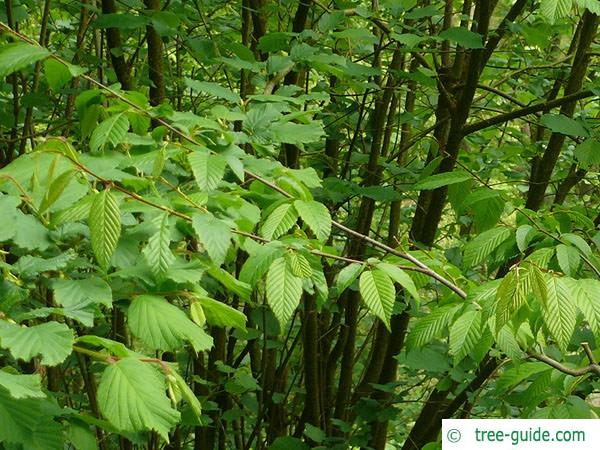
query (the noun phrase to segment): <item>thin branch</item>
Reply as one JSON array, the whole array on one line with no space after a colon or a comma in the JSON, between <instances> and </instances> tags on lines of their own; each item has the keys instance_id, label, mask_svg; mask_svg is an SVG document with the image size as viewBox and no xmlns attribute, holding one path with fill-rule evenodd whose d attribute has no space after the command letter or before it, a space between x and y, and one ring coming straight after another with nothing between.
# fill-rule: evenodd
<instances>
[{"instance_id":1,"label":"thin branch","mask_svg":"<svg viewBox=\"0 0 600 450\"><path fill-rule=\"evenodd\" d=\"M584 367L577 369L572 369L553 359L543 354L529 352L528 355L531 358L535 359L544 363L558 370L563 373L576 377L583 376L590 373L593 373L600 376L600 365L596 364L590 364Z\"/></svg>"}]
</instances>

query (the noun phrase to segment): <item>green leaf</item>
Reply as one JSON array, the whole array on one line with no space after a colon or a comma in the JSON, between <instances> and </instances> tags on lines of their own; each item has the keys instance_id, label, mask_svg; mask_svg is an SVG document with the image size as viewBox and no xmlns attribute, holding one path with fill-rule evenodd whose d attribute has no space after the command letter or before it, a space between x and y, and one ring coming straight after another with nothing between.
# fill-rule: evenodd
<instances>
[{"instance_id":1,"label":"green leaf","mask_svg":"<svg viewBox=\"0 0 600 450\"><path fill-rule=\"evenodd\" d=\"M285 251L285 247L281 243L274 241L258 247L257 251L251 254L242 267L239 277L240 281L247 283L253 287L263 275L266 274L273 261L278 258L284 255Z\"/></svg>"},{"instance_id":2,"label":"green leaf","mask_svg":"<svg viewBox=\"0 0 600 450\"><path fill-rule=\"evenodd\" d=\"M67 325L52 321L43 324L26 327L6 322L0 322L0 346L9 349L14 358L28 361L39 355L41 356L41 362L43 365L54 366L65 360L72 353L73 337L73 332Z\"/></svg>"},{"instance_id":3,"label":"green leaf","mask_svg":"<svg viewBox=\"0 0 600 450\"><path fill-rule=\"evenodd\" d=\"M99 409L112 425L123 431L138 432L150 430L155 430L164 440L169 441L169 431L179 420L180 416L178 412L172 408L169 400L165 393L165 381L156 368L149 364L132 357L122 359L110 365L105 369L98 387L98 401Z\"/></svg>"},{"instance_id":4,"label":"green leaf","mask_svg":"<svg viewBox=\"0 0 600 450\"><path fill-rule=\"evenodd\" d=\"M64 172L52 181L38 209L38 211L40 214L46 211L51 206L59 199L61 195L75 176L77 172L73 170L68 171Z\"/></svg>"},{"instance_id":5,"label":"green leaf","mask_svg":"<svg viewBox=\"0 0 600 450\"><path fill-rule=\"evenodd\" d=\"M600 281L591 279L582 279L571 282L575 300L579 308L596 336L600 335Z\"/></svg>"},{"instance_id":6,"label":"green leaf","mask_svg":"<svg viewBox=\"0 0 600 450\"><path fill-rule=\"evenodd\" d=\"M535 233L535 229L530 225L525 224L518 227L516 231L516 240L517 246L522 253L527 249L532 238Z\"/></svg>"},{"instance_id":7,"label":"green leaf","mask_svg":"<svg viewBox=\"0 0 600 450\"><path fill-rule=\"evenodd\" d=\"M375 268L361 274L359 281L359 289L364 302L372 313L379 317L389 330L390 328L390 320L393 310L395 299L395 287L389 276L382 270Z\"/></svg>"},{"instance_id":8,"label":"green leaf","mask_svg":"<svg viewBox=\"0 0 600 450\"><path fill-rule=\"evenodd\" d=\"M48 84L52 90L52 91L57 92L69 82L73 76L69 70L67 66L56 60L51 58L44 61L44 71Z\"/></svg>"},{"instance_id":9,"label":"green leaf","mask_svg":"<svg viewBox=\"0 0 600 450\"><path fill-rule=\"evenodd\" d=\"M419 300L419 296L418 291L412 279L405 271L394 265L387 263L383 262L376 265L376 267L382 270L388 274L394 281L402 286L415 300Z\"/></svg>"},{"instance_id":10,"label":"green leaf","mask_svg":"<svg viewBox=\"0 0 600 450\"><path fill-rule=\"evenodd\" d=\"M545 277L543 273L539 268L539 267L533 264L527 264L527 271L526 284L529 289L527 290L527 294L531 294L540 301L542 305L546 304L548 295L546 282Z\"/></svg>"},{"instance_id":11,"label":"green leaf","mask_svg":"<svg viewBox=\"0 0 600 450\"><path fill-rule=\"evenodd\" d=\"M222 327L233 327L246 332L246 324L247 318L242 312L222 302L206 297L197 297L196 302L200 304L207 321L210 325Z\"/></svg>"},{"instance_id":12,"label":"green leaf","mask_svg":"<svg viewBox=\"0 0 600 450\"><path fill-rule=\"evenodd\" d=\"M298 277L303 278L310 278L313 271L308 260L301 253L290 251L286 255L287 262L293 274Z\"/></svg>"},{"instance_id":13,"label":"green leaf","mask_svg":"<svg viewBox=\"0 0 600 450\"><path fill-rule=\"evenodd\" d=\"M448 329L448 326L454 315L462 305L450 304L448 305L436 306L426 315L418 319L410 331L407 337L407 348L412 349L419 348L430 342L435 338L439 337L442 332Z\"/></svg>"},{"instance_id":14,"label":"green leaf","mask_svg":"<svg viewBox=\"0 0 600 450\"><path fill-rule=\"evenodd\" d=\"M261 228L261 235L267 239L276 239L287 232L296 222L299 214L291 203L284 203L273 210L264 222Z\"/></svg>"},{"instance_id":15,"label":"green leaf","mask_svg":"<svg viewBox=\"0 0 600 450\"><path fill-rule=\"evenodd\" d=\"M337 276L334 287L338 295L340 295L355 281L365 268L365 264L351 263L342 269L341 269Z\"/></svg>"},{"instance_id":16,"label":"green leaf","mask_svg":"<svg viewBox=\"0 0 600 450\"><path fill-rule=\"evenodd\" d=\"M192 224L200 242L201 242L213 262L220 266L224 262L231 243L232 234L229 226L224 222L216 218L209 212L204 214L194 214L192 218Z\"/></svg>"},{"instance_id":17,"label":"green leaf","mask_svg":"<svg viewBox=\"0 0 600 450\"><path fill-rule=\"evenodd\" d=\"M230 90L222 86L217 83L211 82L206 82L194 80L186 78L184 80L187 87L196 92L205 93L212 96L226 100L232 103L241 103L241 97L237 93Z\"/></svg>"},{"instance_id":18,"label":"green leaf","mask_svg":"<svg viewBox=\"0 0 600 450\"><path fill-rule=\"evenodd\" d=\"M482 324L482 315L481 311L467 311L454 322L450 328L449 335L449 353L454 356L455 362L459 362L466 356L472 353L480 339L483 331Z\"/></svg>"},{"instance_id":19,"label":"green leaf","mask_svg":"<svg viewBox=\"0 0 600 450\"><path fill-rule=\"evenodd\" d=\"M215 190L223 178L227 162L223 156L216 154L212 154L206 149L195 151L188 154L188 161L189 163L199 188L203 191L208 192Z\"/></svg>"},{"instance_id":20,"label":"green leaf","mask_svg":"<svg viewBox=\"0 0 600 450\"><path fill-rule=\"evenodd\" d=\"M572 136L589 137L589 132L580 121L568 117L561 114L544 114L539 122L544 126L552 130L552 132Z\"/></svg>"},{"instance_id":21,"label":"green leaf","mask_svg":"<svg viewBox=\"0 0 600 450\"><path fill-rule=\"evenodd\" d=\"M523 281L522 283L523 274L519 267L508 273L502 280L497 290L496 297L496 320L495 325L497 334L511 319L514 315L526 302L527 294L524 290Z\"/></svg>"},{"instance_id":22,"label":"green leaf","mask_svg":"<svg viewBox=\"0 0 600 450\"><path fill-rule=\"evenodd\" d=\"M413 190L429 190L436 189L440 187L458 183L471 179L471 175L469 173L462 171L455 171L451 172L445 172L429 176L415 183L410 189Z\"/></svg>"},{"instance_id":23,"label":"green leaf","mask_svg":"<svg viewBox=\"0 0 600 450\"><path fill-rule=\"evenodd\" d=\"M169 303L165 298L152 295L141 295L134 299L128 309L128 322L132 333L147 345L154 349L168 351L176 350L182 347L185 341L190 342L196 352L210 349L212 345L212 338L201 328L189 319L185 313L176 306Z\"/></svg>"},{"instance_id":24,"label":"green leaf","mask_svg":"<svg viewBox=\"0 0 600 450\"><path fill-rule=\"evenodd\" d=\"M451 41L456 43L460 46L467 49L479 49L483 48L482 36L465 28L459 27L451 27L441 32L439 35L440 38Z\"/></svg>"},{"instance_id":25,"label":"green leaf","mask_svg":"<svg viewBox=\"0 0 600 450\"><path fill-rule=\"evenodd\" d=\"M272 124L270 128L272 139L277 142L298 145L319 141L324 136L324 131L321 123L314 121L308 124L301 124L290 122L276 122Z\"/></svg>"},{"instance_id":26,"label":"green leaf","mask_svg":"<svg viewBox=\"0 0 600 450\"><path fill-rule=\"evenodd\" d=\"M581 259L580 255L577 249L563 244L558 244L556 248L556 255L559 266L564 274L571 276L575 275L579 267Z\"/></svg>"},{"instance_id":27,"label":"green leaf","mask_svg":"<svg viewBox=\"0 0 600 450\"><path fill-rule=\"evenodd\" d=\"M322 241L326 241L329 237L331 230L331 217L328 209L321 202L314 201L295 200L294 206L300 217L314 233L318 240Z\"/></svg>"},{"instance_id":28,"label":"green leaf","mask_svg":"<svg viewBox=\"0 0 600 450\"><path fill-rule=\"evenodd\" d=\"M473 266L485 261L486 258L502 243L511 236L511 229L504 227L497 227L484 232L475 237L472 241L468 242L465 246L464 253L464 264L468 266Z\"/></svg>"},{"instance_id":29,"label":"green leaf","mask_svg":"<svg viewBox=\"0 0 600 450\"><path fill-rule=\"evenodd\" d=\"M105 189L95 195L90 211L88 221L91 245L99 265L105 270L108 268L113 253L115 249L121 233L121 216L117 200L109 190Z\"/></svg>"},{"instance_id":30,"label":"green leaf","mask_svg":"<svg viewBox=\"0 0 600 450\"><path fill-rule=\"evenodd\" d=\"M81 280L75 280L57 279L52 281L55 302L64 307L64 311L66 315L79 321L83 324L90 327L93 326L94 313L96 306L101 304L109 308L112 306L112 292L110 286L104 281L98 278L93 277L89 277Z\"/></svg>"},{"instance_id":31,"label":"green leaf","mask_svg":"<svg viewBox=\"0 0 600 450\"><path fill-rule=\"evenodd\" d=\"M129 128L129 121L126 114L122 112L109 117L109 118L100 123L94 130L90 138L90 149L94 152L104 148L108 143L115 147L123 141Z\"/></svg>"},{"instance_id":32,"label":"green leaf","mask_svg":"<svg viewBox=\"0 0 600 450\"><path fill-rule=\"evenodd\" d=\"M272 263L267 274L266 283L266 293L267 301L273 312L280 324L282 329L288 323L300 301L302 293L302 282L301 278L295 276L288 267L285 258L280 257Z\"/></svg>"},{"instance_id":33,"label":"green leaf","mask_svg":"<svg viewBox=\"0 0 600 450\"><path fill-rule=\"evenodd\" d=\"M183 398L188 404L191 408L195 415L198 420L202 420L201 415L202 411L200 402L195 394L190 388L181 375L175 371L172 371L171 375L175 378L177 386Z\"/></svg>"},{"instance_id":34,"label":"green leaf","mask_svg":"<svg viewBox=\"0 0 600 450\"><path fill-rule=\"evenodd\" d=\"M540 6L540 10L543 16L547 19L550 24L554 24L556 20L567 16L571 10L572 4L572 0L541 0Z\"/></svg>"},{"instance_id":35,"label":"green leaf","mask_svg":"<svg viewBox=\"0 0 600 450\"><path fill-rule=\"evenodd\" d=\"M173 253L170 248L170 240L171 232L168 213L164 212L157 217L158 231L149 238L148 243L143 252L146 259L154 276L160 279L169 269L175 260Z\"/></svg>"},{"instance_id":36,"label":"green leaf","mask_svg":"<svg viewBox=\"0 0 600 450\"><path fill-rule=\"evenodd\" d=\"M50 54L45 48L36 45L32 45L22 42L18 42L0 46L0 79L2 79L14 72L22 69L46 57Z\"/></svg>"},{"instance_id":37,"label":"green leaf","mask_svg":"<svg viewBox=\"0 0 600 450\"><path fill-rule=\"evenodd\" d=\"M29 375L15 374L0 370L0 385L9 392L10 396L15 399L30 398L45 398L46 394L42 391L40 374Z\"/></svg>"},{"instance_id":38,"label":"green leaf","mask_svg":"<svg viewBox=\"0 0 600 450\"><path fill-rule=\"evenodd\" d=\"M581 143L577 145L574 151L574 156L579 162L582 168L588 169L592 166L600 166L600 141L590 138Z\"/></svg>"},{"instance_id":39,"label":"green leaf","mask_svg":"<svg viewBox=\"0 0 600 450\"><path fill-rule=\"evenodd\" d=\"M596 0L575 0L577 4L583 8L585 8L597 15L600 15L600 3Z\"/></svg>"},{"instance_id":40,"label":"green leaf","mask_svg":"<svg viewBox=\"0 0 600 450\"><path fill-rule=\"evenodd\" d=\"M571 284L567 279L554 276L547 276L547 286L548 296L545 309L543 307L542 316L550 333L560 348L565 351L575 330L577 310L575 307L575 296Z\"/></svg>"}]
</instances>

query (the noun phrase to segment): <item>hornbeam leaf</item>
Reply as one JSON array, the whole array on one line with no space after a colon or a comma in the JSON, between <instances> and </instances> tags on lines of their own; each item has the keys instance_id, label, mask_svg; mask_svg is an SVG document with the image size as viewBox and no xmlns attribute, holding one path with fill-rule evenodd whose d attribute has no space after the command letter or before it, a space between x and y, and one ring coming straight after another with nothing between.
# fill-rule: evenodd
<instances>
[{"instance_id":1,"label":"hornbeam leaf","mask_svg":"<svg viewBox=\"0 0 600 450\"><path fill-rule=\"evenodd\" d=\"M98 387L98 403L100 410L110 423L118 429L124 431L137 432L153 430L167 441L169 440L169 431L179 420L180 416L179 412L173 409L169 400L165 393L165 379L151 363L143 362L136 358L128 357L111 364L105 369Z\"/></svg>"},{"instance_id":2,"label":"hornbeam leaf","mask_svg":"<svg viewBox=\"0 0 600 450\"><path fill-rule=\"evenodd\" d=\"M569 278L563 278L547 275L547 301L545 306L542 311L543 318L550 333L560 348L565 351L575 330L577 311L575 306L576 302L572 284L569 282Z\"/></svg>"},{"instance_id":3,"label":"hornbeam leaf","mask_svg":"<svg viewBox=\"0 0 600 450\"><path fill-rule=\"evenodd\" d=\"M132 333L142 341L153 349L169 351L176 350L182 347L185 341L189 341L197 352L207 350L212 346L212 338L200 327L190 320L182 310L168 302L165 298L152 295L142 295L135 298L130 305L127 313L129 325Z\"/></svg>"},{"instance_id":4,"label":"hornbeam leaf","mask_svg":"<svg viewBox=\"0 0 600 450\"><path fill-rule=\"evenodd\" d=\"M199 187L202 191L211 191L215 190L223 178L227 162L223 156L216 154L212 154L206 149L195 151L188 154L188 160L194 176Z\"/></svg>"},{"instance_id":5,"label":"hornbeam leaf","mask_svg":"<svg viewBox=\"0 0 600 450\"><path fill-rule=\"evenodd\" d=\"M4 79L8 75L14 72L22 69L46 57L50 54L44 47L29 44L22 42L8 44L0 46L0 79Z\"/></svg>"},{"instance_id":6,"label":"hornbeam leaf","mask_svg":"<svg viewBox=\"0 0 600 450\"><path fill-rule=\"evenodd\" d=\"M192 220L192 224L198 238L206 250L208 254L214 263L219 266L224 262L231 243L232 234L228 225L224 222L216 218L210 213L194 214Z\"/></svg>"},{"instance_id":7,"label":"hornbeam leaf","mask_svg":"<svg viewBox=\"0 0 600 450\"><path fill-rule=\"evenodd\" d=\"M286 325L300 301L302 293L302 279L295 276L289 268L284 257L280 257L272 263L267 274L266 283L266 293L267 301L277 319L281 326L281 330Z\"/></svg>"},{"instance_id":8,"label":"hornbeam leaf","mask_svg":"<svg viewBox=\"0 0 600 450\"><path fill-rule=\"evenodd\" d=\"M89 215L88 222L90 233L90 239L92 248L98 262L101 267L106 270L109 266L112 255L115 249L121 233L121 216L117 200L108 189L98 192L93 200Z\"/></svg>"},{"instance_id":9,"label":"hornbeam leaf","mask_svg":"<svg viewBox=\"0 0 600 450\"><path fill-rule=\"evenodd\" d=\"M359 280L359 288L363 300L372 313L381 319L388 329L390 329L390 320L393 310L395 298L395 287L389 276L382 270L376 268L362 273Z\"/></svg>"},{"instance_id":10,"label":"hornbeam leaf","mask_svg":"<svg viewBox=\"0 0 600 450\"><path fill-rule=\"evenodd\" d=\"M272 211L263 224L261 228L261 235L267 239L276 239L287 232L296 222L298 214L293 205L289 203L280 205Z\"/></svg>"},{"instance_id":11,"label":"hornbeam leaf","mask_svg":"<svg viewBox=\"0 0 600 450\"><path fill-rule=\"evenodd\" d=\"M497 227L484 232L475 237L472 241L468 242L465 246L464 253L464 261L465 265L476 265L482 262L502 243L511 236L511 229L504 227Z\"/></svg>"},{"instance_id":12,"label":"hornbeam leaf","mask_svg":"<svg viewBox=\"0 0 600 450\"><path fill-rule=\"evenodd\" d=\"M124 112L112 116L100 123L94 130L90 138L90 149L94 152L104 148L109 142L114 148L123 141L129 128L129 121Z\"/></svg>"},{"instance_id":13,"label":"hornbeam leaf","mask_svg":"<svg viewBox=\"0 0 600 450\"><path fill-rule=\"evenodd\" d=\"M170 231L169 215L165 212L158 217L158 231L148 239L148 243L143 252L146 259L154 276L158 278L162 277L168 270L176 258L170 248Z\"/></svg>"},{"instance_id":14,"label":"hornbeam leaf","mask_svg":"<svg viewBox=\"0 0 600 450\"><path fill-rule=\"evenodd\" d=\"M39 374L30 375L14 374L1 370L0 371L0 385L10 393L11 397L16 399L29 398L45 398L46 394L41 390L41 379Z\"/></svg>"},{"instance_id":15,"label":"hornbeam leaf","mask_svg":"<svg viewBox=\"0 0 600 450\"><path fill-rule=\"evenodd\" d=\"M50 366L54 366L65 360L72 351L73 337L73 332L67 325L52 321L43 324L26 327L6 322L0 322L0 346L9 349L14 358L28 361L40 354L42 364Z\"/></svg>"},{"instance_id":16,"label":"hornbeam leaf","mask_svg":"<svg viewBox=\"0 0 600 450\"><path fill-rule=\"evenodd\" d=\"M481 311L467 311L456 320L450 328L449 337L449 353L454 356L456 362L460 362L466 356L472 352L481 338L483 330L482 323L482 315Z\"/></svg>"},{"instance_id":17,"label":"hornbeam leaf","mask_svg":"<svg viewBox=\"0 0 600 450\"><path fill-rule=\"evenodd\" d=\"M315 201L311 201L295 200L294 206L301 218L312 231L318 240L323 241L327 240L331 231L331 217L329 211L326 206L319 202Z\"/></svg>"}]
</instances>

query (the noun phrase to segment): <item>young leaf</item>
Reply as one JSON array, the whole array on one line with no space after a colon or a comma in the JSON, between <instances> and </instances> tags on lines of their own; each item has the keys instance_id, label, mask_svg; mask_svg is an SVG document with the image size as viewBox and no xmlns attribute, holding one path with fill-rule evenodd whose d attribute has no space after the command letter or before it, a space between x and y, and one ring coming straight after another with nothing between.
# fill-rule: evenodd
<instances>
[{"instance_id":1,"label":"young leaf","mask_svg":"<svg viewBox=\"0 0 600 450\"><path fill-rule=\"evenodd\" d=\"M308 226L311 229L318 240L323 241L327 240L331 231L331 217L327 208L320 202L313 201L295 200L294 206L300 217Z\"/></svg>"},{"instance_id":2,"label":"young leaf","mask_svg":"<svg viewBox=\"0 0 600 450\"><path fill-rule=\"evenodd\" d=\"M115 147L122 142L129 128L129 121L125 113L121 112L112 116L100 123L94 130L90 138L90 149L94 152L104 148L106 144L110 144Z\"/></svg>"},{"instance_id":3,"label":"young leaf","mask_svg":"<svg viewBox=\"0 0 600 450\"><path fill-rule=\"evenodd\" d=\"M450 328L449 337L449 353L454 356L455 362L460 362L463 358L471 353L481 338L483 330L482 325L482 315L481 311L467 311L456 320Z\"/></svg>"},{"instance_id":4,"label":"young leaf","mask_svg":"<svg viewBox=\"0 0 600 450\"><path fill-rule=\"evenodd\" d=\"M98 387L98 404L101 412L113 426L122 431L139 432L150 430L155 430L164 440L169 441L169 431L179 420L180 414L172 408L169 400L165 394L165 383L157 368L153 367L151 363L143 362L136 358L128 357L111 364L105 369Z\"/></svg>"},{"instance_id":5,"label":"young leaf","mask_svg":"<svg viewBox=\"0 0 600 450\"><path fill-rule=\"evenodd\" d=\"M359 281L359 288L363 300L371 312L381 319L388 329L390 329L390 320L395 300L395 290L394 285L389 276L382 270L375 268L361 274Z\"/></svg>"},{"instance_id":6,"label":"young leaf","mask_svg":"<svg viewBox=\"0 0 600 450\"><path fill-rule=\"evenodd\" d=\"M286 325L300 301L302 293L302 280L294 275L287 265L285 258L280 257L272 263L267 274L266 283L266 293L267 301L273 312L280 324L282 329Z\"/></svg>"},{"instance_id":7,"label":"young leaf","mask_svg":"<svg viewBox=\"0 0 600 450\"><path fill-rule=\"evenodd\" d=\"M509 272L503 279L497 290L496 297L496 334L506 324L511 320L513 316L526 302L527 293L524 291L523 276L519 268Z\"/></svg>"},{"instance_id":8,"label":"young leaf","mask_svg":"<svg viewBox=\"0 0 600 450\"><path fill-rule=\"evenodd\" d=\"M22 69L48 56L50 53L43 47L35 45L31 45L23 42L18 42L0 46L0 79L2 79L14 72Z\"/></svg>"},{"instance_id":9,"label":"young leaf","mask_svg":"<svg viewBox=\"0 0 600 450\"><path fill-rule=\"evenodd\" d=\"M548 296L546 306L543 310L542 315L550 333L557 343L560 348L565 351L575 329L577 311L575 307L575 294L571 288L571 284L566 279L554 276L547 276L547 288Z\"/></svg>"},{"instance_id":10,"label":"young leaf","mask_svg":"<svg viewBox=\"0 0 600 450\"><path fill-rule=\"evenodd\" d=\"M121 216L117 200L107 188L95 195L90 211L88 220L88 224L90 231L90 238L92 249L100 266L105 270L108 268L113 253L115 249L121 233Z\"/></svg>"},{"instance_id":11,"label":"young leaf","mask_svg":"<svg viewBox=\"0 0 600 450\"><path fill-rule=\"evenodd\" d=\"M286 256L289 266L293 274L298 277L303 278L309 278L312 273L312 268L308 260L301 254L297 252L288 252Z\"/></svg>"},{"instance_id":12,"label":"young leaf","mask_svg":"<svg viewBox=\"0 0 600 450\"><path fill-rule=\"evenodd\" d=\"M168 270L176 258L170 248L170 231L169 215L165 212L160 215L157 220L158 226L158 230L154 235L149 238L148 243L143 252L146 259L154 276L158 278L162 277Z\"/></svg>"},{"instance_id":13,"label":"young leaf","mask_svg":"<svg viewBox=\"0 0 600 450\"><path fill-rule=\"evenodd\" d=\"M132 333L150 347L159 350L171 351L181 348L185 341L189 341L196 352L207 350L212 346L212 338L201 328L190 320L184 312L161 297L150 295L140 295L133 300L128 310L128 322Z\"/></svg>"},{"instance_id":14,"label":"young leaf","mask_svg":"<svg viewBox=\"0 0 600 450\"><path fill-rule=\"evenodd\" d=\"M293 205L289 203L284 203L273 210L261 227L261 235L267 239L276 239L287 232L296 222L298 215Z\"/></svg>"},{"instance_id":15,"label":"young leaf","mask_svg":"<svg viewBox=\"0 0 600 450\"><path fill-rule=\"evenodd\" d=\"M215 190L223 178L225 172L225 168L227 164L226 160L220 155L216 154L212 154L206 149L201 149L203 150L194 151L188 154L188 161L192 170L193 174L200 189L205 192L209 192Z\"/></svg>"},{"instance_id":16,"label":"young leaf","mask_svg":"<svg viewBox=\"0 0 600 450\"><path fill-rule=\"evenodd\" d=\"M38 209L38 211L40 214L44 212L58 200L63 192L69 184L74 177L77 172L73 170L69 170L64 172L55 179L51 183Z\"/></svg>"},{"instance_id":17,"label":"young leaf","mask_svg":"<svg viewBox=\"0 0 600 450\"><path fill-rule=\"evenodd\" d=\"M216 218L210 213L194 214L192 220L192 224L200 242L201 242L213 262L219 266L224 262L230 245L232 235L229 226L224 222Z\"/></svg>"},{"instance_id":18,"label":"young leaf","mask_svg":"<svg viewBox=\"0 0 600 450\"><path fill-rule=\"evenodd\" d=\"M464 253L464 264L468 266L473 266L481 263L503 242L511 236L511 229L503 227L497 227L484 232L475 237L472 241L468 242L465 246Z\"/></svg>"},{"instance_id":19,"label":"young leaf","mask_svg":"<svg viewBox=\"0 0 600 450\"><path fill-rule=\"evenodd\" d=\"M6 322L0 322L0 343L1 347L9 349L14 358L28 361L39 355L41 356L41 362L43 365L54 366L65 360L72 351L73 337L73 332L67 325L52 321L45 323L28 327L24 327L14 324Z\"/></svg>"}]
</instances>

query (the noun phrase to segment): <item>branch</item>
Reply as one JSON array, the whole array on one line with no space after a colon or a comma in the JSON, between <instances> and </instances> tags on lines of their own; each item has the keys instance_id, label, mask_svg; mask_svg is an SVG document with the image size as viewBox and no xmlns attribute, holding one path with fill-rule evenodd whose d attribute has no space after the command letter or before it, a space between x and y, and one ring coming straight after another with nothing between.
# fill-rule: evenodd
<instances>
[{"instance_id":1,"label":"branch","mask_svg":"<svg viewBox=\"0 0 600 450\"><path fill-rule=\"evenodd\" d=\"M468 125L463 128L463 136L465 136L489 127L531 114L561 106L568 103L594 96L597 95L591 90L583 90L557 99L546 102L533 105L520 109L506 113Z\"/></svg>"},{"instance_id":2,"label":"branch","mask_svg":"<svg viewBox=\"0 0 600 450\"><path fill-rule=\"evenodd\" d=\"M558 370L563 373L576 377L583 376L590 373L593 373L600 377L600 365L592 362L588 365L584 367L577 369L572 369L553 359L543 354L528 352L528 357L535 359L544 363ZM591 352L590 348L583 345L588 343L581 343L585 350L586 348L586 354L589 350ZM588 354L588 358L593 361L593 355Z\"/></svg>"}]
</instances>

